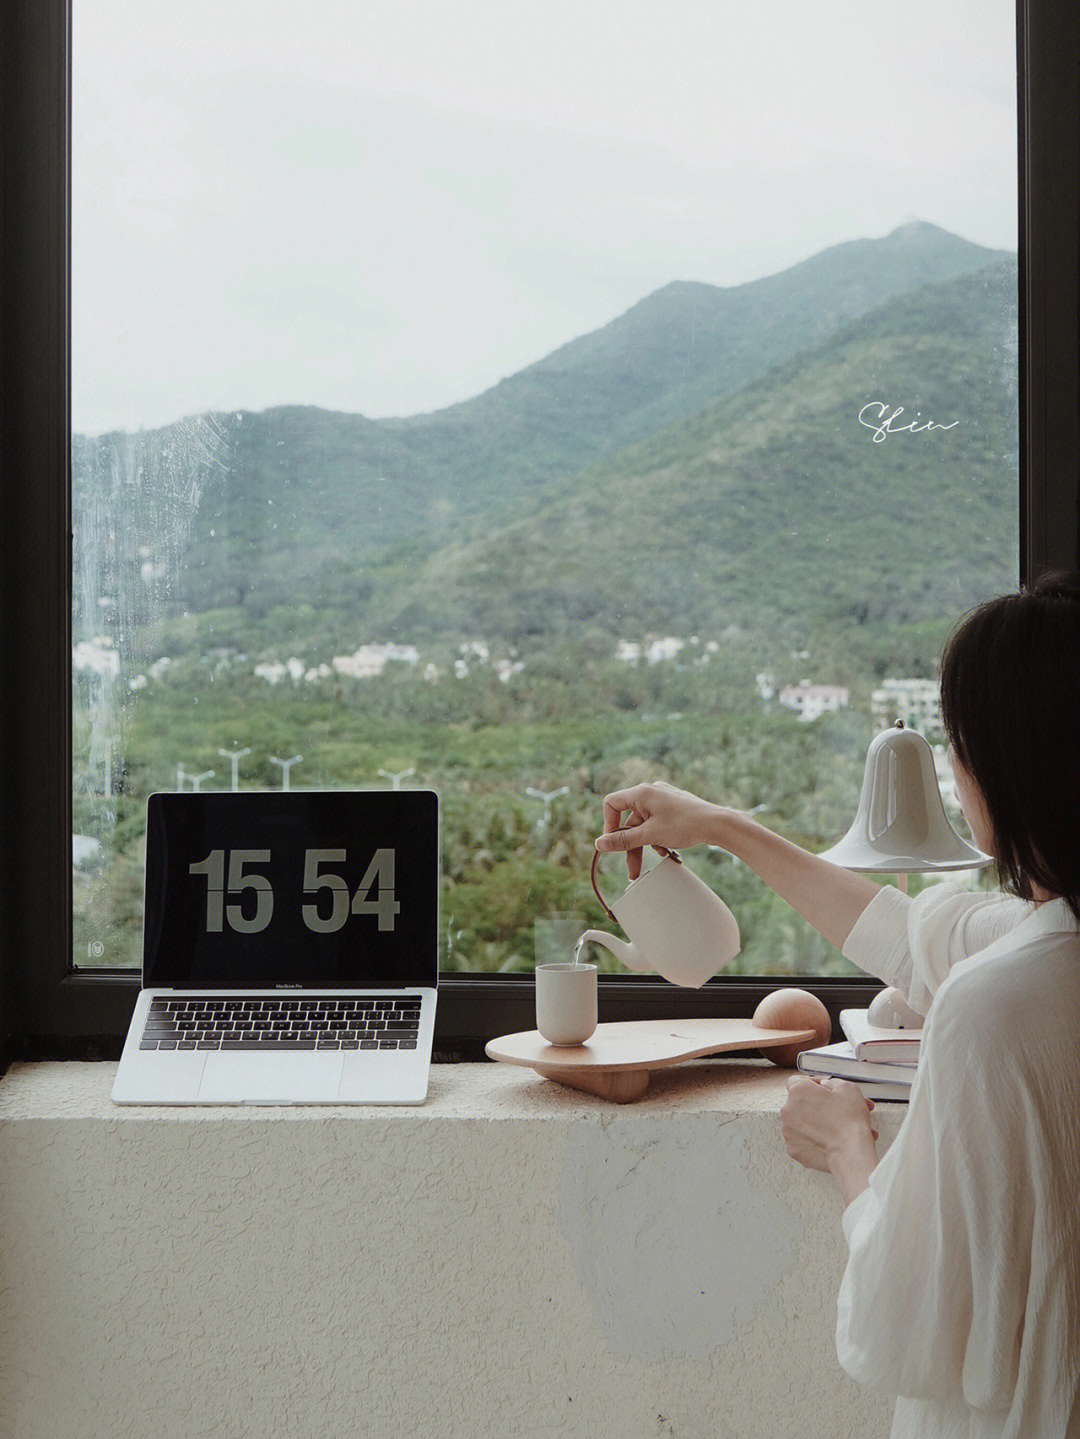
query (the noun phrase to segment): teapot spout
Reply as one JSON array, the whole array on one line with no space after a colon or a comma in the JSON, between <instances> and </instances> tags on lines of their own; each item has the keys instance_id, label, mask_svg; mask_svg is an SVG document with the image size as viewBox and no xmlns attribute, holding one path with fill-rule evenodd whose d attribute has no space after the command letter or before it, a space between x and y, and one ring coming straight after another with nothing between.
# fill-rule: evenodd
<instances>
[{"instance_id":1,"label":"teapot spout","mask_svg":"<svg viewBox=\"0 0 1080 1439\"><path fill-rule=\"evenodd\" d=\"M605 932L596 930L587 930L579 938L579 949L589 942L596 943L607 949L623 964L631 970L644 971L649 969L649 963L634 944L619 939Z\"/></svg>"}]
</instances>

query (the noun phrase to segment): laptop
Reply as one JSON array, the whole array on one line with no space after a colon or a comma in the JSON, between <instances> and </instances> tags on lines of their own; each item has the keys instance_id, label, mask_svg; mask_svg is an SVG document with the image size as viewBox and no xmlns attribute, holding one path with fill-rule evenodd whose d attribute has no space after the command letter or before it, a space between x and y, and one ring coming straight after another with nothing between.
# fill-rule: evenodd
<instances>
[{"instance_id":1,"label":"laptop","mask_svg":"<svg viewBox=\"0 0 1080 1439\"><path fill-rule=\"evenodd\" d=\"M116 1104L206 1105L419 1104L427 1095L437 995L439 862L438 799L431 791L166 792L148 797L142 985L111 1095Z\"/></svg>"}]
</instances>

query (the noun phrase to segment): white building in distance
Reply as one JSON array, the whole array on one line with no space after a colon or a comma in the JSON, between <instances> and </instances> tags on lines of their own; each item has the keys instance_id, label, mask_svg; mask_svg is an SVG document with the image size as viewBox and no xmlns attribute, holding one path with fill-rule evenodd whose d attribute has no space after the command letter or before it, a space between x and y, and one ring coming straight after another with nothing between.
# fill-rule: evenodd
<instances>
[{"instance_id":1,"label":"white building in distance","mask_svg":"<svg viewBox=\"0 0 1080 1439\"><path fill-rule=\"evenodd\" d=\"M79 671L88 670L98 674L118 675L120 666L120 656L112 638L108 636L79 641L72 649L72 668Z\"/></svg>"},{"instance_id":2,"label":"white building in distance","mask_svg":"<svg viewBox=\"0 0 1080 1439\"><path fill-rule=\"evenodd\" d=\"M889 727L899 719L906 725L928 735L943 735L939 683L935 680L912 678L887 678L872 692L871 705L873 719L879 728Z\"/></svg>"},{"instance_id":3,"label":"white building in distance","mask_svg":"<svg viewBox=\"0 0 1080 1439\"><path fill-rule=\"evenodd\" d=\"M616 659L620 662L636 666L643 658L650 666L675 659L686 646L687 641L681 637L647 635L644 644L635 641L619 640L616 647ZM718 647L713 641L705 648L714 653ZM690 643L696 645L698 641L696 635Z\"/></svg>"},{"instance_id":4,"label":"white building in distance","mask_svg":"<svg viewBox=\"0 0 1080 1439\"><path fill-rule=\"evenodd\" d=\"M388 663L393 662L415 666L419 661L419 652L414 645L371 643L362 645L351 655L334 656L331 661L332 669L339 674L355 678L372 678L382 674Z\"/></svg>"},{"instance_id":5,"label":"white building in distance","mask_svg":"<svg viewBox=\"0 0 1080 1439\"><path fill-rule=\"evenodd\" d=\"M846 687L814 683L804 680L798 684L784 687L778 697L781 705L794 711L801 721L809 722L827 713L834 713L849 704L849 692Z\"/></svg>"}]
</instances>

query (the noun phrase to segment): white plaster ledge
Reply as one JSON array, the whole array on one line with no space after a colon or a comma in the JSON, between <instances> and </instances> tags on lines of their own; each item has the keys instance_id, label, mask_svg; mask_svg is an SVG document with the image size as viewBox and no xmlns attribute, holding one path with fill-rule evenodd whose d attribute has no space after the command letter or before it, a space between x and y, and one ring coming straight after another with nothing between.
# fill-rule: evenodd
<instances>
[{"instance_id":1,"label":"white plaster ledge","mask_svg":"<svg viewBox=\"0 0 1080 1439\"><path fill-rule=\"evenodd\" d=\"M887 1433L889 1402L855 1387L835 1362L835 1301L844 1262L840 1196L829 1176L800 1168L785 1154L778 1116L789 1074L764 1061L719 1059L656 1073L643 1100L618 1106L502 1064L433 1065L428 1102L418 1107L116 1107L110 1099L115 1063L17 1063L0 1081L0 1223L5 1245L5 1282L0 1287L0 1439L385 1439L655 1439L821 1439ZM886 1142L896 1131L904 1106L881 1106L878 1125Z\"/></svg>"},{"instance_id":2,"label":"white plaster ledge","mask_svg":"<svg viewBox=\"0 0 1080 1439\"><path fill-rule=\"evenodd\" d=\"M24 1120L65 1119L123 1121L190 1121L233 1119L248 1122L287 1121L312 1123L331 1118L368 1122L393 1123L451 1119L476 1120L575 1120L598 1114L649 1117L663 1114L721 1114L730 1118L763 1117L776 1121L791 1073L764 1060L711 1060L696 1061L653 1073L647 1095L633 1104L617 1105L541 1078L528 1068L491 1063L432 1065L427 1102L417 1106L116 1106L110 1098L116 1063L45 1062L13 1064L0 1081L0 1123ZM907 1106L879 1104L875 1123L885 1144L893 1137Z\"/></svg>"}]
</instances>

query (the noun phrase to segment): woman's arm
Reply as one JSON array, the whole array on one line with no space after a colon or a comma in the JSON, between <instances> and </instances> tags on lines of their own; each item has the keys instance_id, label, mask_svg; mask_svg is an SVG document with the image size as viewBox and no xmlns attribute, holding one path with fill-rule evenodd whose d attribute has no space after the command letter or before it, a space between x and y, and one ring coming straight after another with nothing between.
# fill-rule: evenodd
<instances>
[{"instance_id":1,"label":"woman's arm","mask_svg":"<svg viewBox=\"0 0 1080 1439\"><path fill-rule=\"evenodd\" d=\"M877 882L821 859L764 827L742 812L709 803L689 793L661 783L640 785L611 793L604 799L604 833L596 839L596 848L603 852L626 852L629 874L634 879L640 872L643 845L677 848L709 843L725 849L745 863L831 943L841 950L854 924L881 889ZM629 810L625 826L622 817Z\"/></svg>"},{"instance_id":2,"label":"woman's arm","mask_svg":"<svg viewBox=\"0 0 1080 1439\"><path fill-rule=\"evenodd\" d=\"M813 926L828 941L841 950L857 920L880 891L880 885L866 876L852 872L810 853L744 815L734 811L727 811L723 827L727 839L718 842L739 858Z\"/></svg>"}]
</instances>

